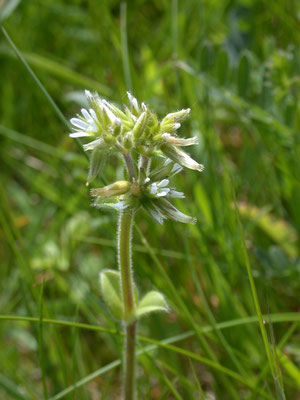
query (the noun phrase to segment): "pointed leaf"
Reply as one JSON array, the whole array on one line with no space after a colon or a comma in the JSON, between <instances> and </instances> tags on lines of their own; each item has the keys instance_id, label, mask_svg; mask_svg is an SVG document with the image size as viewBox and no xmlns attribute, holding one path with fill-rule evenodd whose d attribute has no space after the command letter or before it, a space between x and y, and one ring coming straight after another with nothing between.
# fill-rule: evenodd
<instances>
[{"instance_id":1,"label":"pointed leaf","mask_svg":"<svg viewBox=\"0 0 300 400\"><path fill-rule=\"evenodd\" d=\"M162 311L168 311L168 307L163 295L159 292L155 291L150 291L144 296L138 305L135 312L136 317L139 318L145 315L146 314L153 312Z\"/></svg>"},{"instance_id":2,"label":"pointed leaf","mask_svg":"<svg viewBox=\"0 0 300 400\"><path fill-rule=\"evenodd\" d=\"M100 273L100 287L101 293L108 308L112 315L118 320L123 320L123 306L121 290L120 281L120 274L118 271L110 270L105 270Z\"/></svg>"}]
</instances>

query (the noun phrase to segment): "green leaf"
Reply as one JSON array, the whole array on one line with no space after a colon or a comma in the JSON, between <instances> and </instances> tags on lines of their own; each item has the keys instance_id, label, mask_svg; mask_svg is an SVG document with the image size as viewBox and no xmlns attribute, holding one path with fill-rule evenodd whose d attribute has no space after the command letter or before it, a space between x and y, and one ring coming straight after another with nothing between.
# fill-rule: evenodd
<instances>
[{"instance_id":1,"label":"green leaf","mask_svg":"<svg viewBox=\"0 0 300 400\"><path fill-rule=\"evenodd\" d=\"M120 281L120 274L118 271L110 270L105 270L100 273L100 287L101 293L108 308L112 315L118 320L123 320L123 306L121 290Z\"/></svg>"},{"instance_id":2,"label":"green leaf","mask_svg":"<svg viewBox=\"0 0 300 400\"><path fill-rule=\"evenodd\" d=\"M164 297L160 292L154 291L150 291L144 296L138 305L135 312L135 317L139 318L149 313L159 311L168 311L168 307Z\"/></svg>"}]
</instances>

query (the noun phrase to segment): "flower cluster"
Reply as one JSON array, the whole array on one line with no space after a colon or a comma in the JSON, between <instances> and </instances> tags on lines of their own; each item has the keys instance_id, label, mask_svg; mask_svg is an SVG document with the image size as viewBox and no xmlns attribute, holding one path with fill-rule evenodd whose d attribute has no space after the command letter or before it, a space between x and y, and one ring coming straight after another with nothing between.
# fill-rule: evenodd
<instances>
[{"instance_id":1,"label":"flower cluster","mask_svg":"<svg viewBox=\"0 0 300 400\"><path fill-rule=\"evenodd\" d=\"M191 158L181 147L197 144L197 137L184 139L177 136L177 131L180 127L182 121L188 117L191 109L186 109L168 114L160 121L155 114L143 103L139 104L136 98L128 92L129 107L125 106L123 111L111 103L86 90L86 95L90 106L89 110L81 109L82 114L70 120L75 130L69 135L74 138L87 137L93 140L83 146L86 151L91 151L90 168L88 179L88 184L100 174L109 155L115 152L119 153L124 157L127 173L124 181L118 181L105 187L91 190L91 194L95 199L94 205L98 207L111 207L122 212L128 212L142 207L161 224L166 217L187 223L192 223L196 220L180 212L168 200L174 198L183 198L184 194L169 187L169 179L184 167L199 171L203 171L203 166ZM154 157L160 160L155 168L151 169L151 162Z\"/></svg>"}]
</instances>

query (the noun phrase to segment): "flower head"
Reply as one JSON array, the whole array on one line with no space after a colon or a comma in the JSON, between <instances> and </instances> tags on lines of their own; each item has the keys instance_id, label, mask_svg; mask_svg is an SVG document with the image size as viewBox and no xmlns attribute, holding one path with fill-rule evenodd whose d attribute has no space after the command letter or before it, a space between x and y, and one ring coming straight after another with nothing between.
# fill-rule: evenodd
<instances>
[{"instance_id":1,"label":"flower head","mask_svg":"<svg viewBox=\"0 0 300 400\"><path fill-rule=\"evenodd\" d=\"M91 151L88 184L100 174L110 153L119 153L123 156L127 171L124 181L119 181L105 187L91 190L91 194L95 199L94 205L98 207L110 207L122 212L143 208L153 217L161 223L167 218L171 218L181 222L194 223L194 219L180 212L169 202L173 198L183 198L184 194L169 186L169 179L184 167L199 171L203 171L203 166L191 158L181 147L197 144L197 138L181 138L177 134L182 122L189 116L190 109L184 109L167 115L160 121L144 102L140 104L134 96L127 91L129 106L124 106L123 110L104 99L100 98L98 94L85 91L90 108L81 110L81 114L70 120L74 131L69 135L74 138L82 137L92 139L87 143L83 145L84 151ZM163 161L158 163L157 167L151 169L151 160L157 156L162 157Z\"/></svg>"},{"instance_id":2,"label":"flower head","mask_svg":"<svg viewBox=\"0 0 300 400\"><path fill-rule=\"evenodd\" d=\"M163 164L161 168L154 169L144 180L130 182L128 181L119 181L105 187L91 190L91 194L95 199L94 206L99 208L106 207L114 208L119 211L135 211L141 207L160 223L163 223L163 220L168 218L187 223L195 223L195 219L180 212L170 201L175 198L185 198L184 194L176 190L170 186L169 178L179 172L182 168L168 159ZM160 180L155 179L160 178Z\"/></svg>"}]
</instances>

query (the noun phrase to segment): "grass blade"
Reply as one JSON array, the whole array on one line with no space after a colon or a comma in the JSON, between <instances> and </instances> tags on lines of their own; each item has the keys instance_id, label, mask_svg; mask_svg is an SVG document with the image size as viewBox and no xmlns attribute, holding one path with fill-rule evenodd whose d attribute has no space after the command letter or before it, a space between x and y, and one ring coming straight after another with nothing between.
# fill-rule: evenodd
<instances>
[{"instance_id":1,"label":"grass blade","mask_svg":"<svg viewBox=\"0 0 300 400\"><path fill-rule=\"evenodd\" d=\"M41 371L43 388L44 398L46 400L48 400L48 394L46 382L45 361L44 347L43 336L43 299L44 285L44 281L43 279L40 292L39 305L39 341L38 339L39 347L40 365Z\"/></svg>"},{"instance_id":2,"label":"grass blade","mask_svg":"<svg viewBox=\"0 0 300 400\"><path fill-rule=\"evenodd\" d=\"M276 379L276 368L274 364L275 362L271 352L267 334L264 323L264 320L262 315L257 293L255 284L250 264L250 262L246 246L245 241L244 233L241 221L237 203L235 192L232 180L231 181L232 194L236 216L239 231L241 240L241 245L243 253L246 268L248 276L252 294L255 307L257 315L261 333L267 357L269 364L274 380ZM283 393L277 393L279 399L285 398ZM275 387L277 388L278 386L275 381Z\"/></svg>"}]
</instances>

